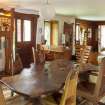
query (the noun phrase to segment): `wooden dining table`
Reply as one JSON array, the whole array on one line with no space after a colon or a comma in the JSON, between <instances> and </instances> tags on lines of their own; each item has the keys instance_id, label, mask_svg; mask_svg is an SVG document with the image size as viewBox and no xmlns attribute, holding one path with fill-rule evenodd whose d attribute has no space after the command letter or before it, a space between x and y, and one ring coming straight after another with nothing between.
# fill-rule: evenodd
<instances>
[{"instance_id":1,"label":"wooden dining table","mask_svg":"<svg viewBox=\"0 0 105 105\"><path fill-rule=\"evenodd\" d=\"M51 94L55 92L60 90L64 83L67 76L69 72L72 72L73 68L74 67L72 62L70 61L69 61L62 59L57 59L59 60L55 60L50 62L45 62L45 64L36 64L38 65L32 64L31 63L30 68L24 68L20 74L12 76L2 78L0 81L2 83L12 90L13 91L21 95L26 96L30 99L32 100L33 105L41 105L41 101L40 100L43 95L46 95Z\"/></svg>"}]
</instances>

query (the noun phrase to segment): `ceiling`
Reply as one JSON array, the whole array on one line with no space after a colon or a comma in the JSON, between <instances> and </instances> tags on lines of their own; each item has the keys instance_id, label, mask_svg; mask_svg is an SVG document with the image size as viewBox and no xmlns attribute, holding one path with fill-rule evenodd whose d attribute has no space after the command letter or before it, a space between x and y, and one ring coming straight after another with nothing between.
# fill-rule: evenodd
<instances>
[{"instance_id":1,"label":"ceiling","mask_svg":"<svg viewBox=\"0 0 105 105\"><path fill-rule=\"evenodd\" d=\"M55 8L57 14L68 15L77 17L82 19L95 20L105 20L105 0L48 0L49 4L50 2ZM9 7L22 8L35 10L39 11L42 6L47 2L47 0L0 0L0 7Z\"/></svg>"}]
</instances>

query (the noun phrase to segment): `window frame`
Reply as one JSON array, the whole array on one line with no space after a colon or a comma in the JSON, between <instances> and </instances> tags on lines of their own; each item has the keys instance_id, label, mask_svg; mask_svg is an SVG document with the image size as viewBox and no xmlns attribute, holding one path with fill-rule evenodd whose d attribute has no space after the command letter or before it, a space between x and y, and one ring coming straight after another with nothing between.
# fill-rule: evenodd
<instances>
[{"instance_id":1,"label":"window frame","mask_svg":"<svg viewBox=\"0 0 105 105\"><path fill-rule=\"evenodd\" d=\"M32 21L28 19L19 19L19 20L21 20L21 41L16 40L17 41L17 43L31 42L32 41ZM30 34L31 35L31 40L30 41L24 41L23 35L24 36L24 22L25 20L31 21L31 33ZM16 39L17 39L17 28L16 28ZM16 25L17 25L17 21L18 19L16 19ZM17 26L16 26L17 27Z\"/></svg>"}]
</instances>

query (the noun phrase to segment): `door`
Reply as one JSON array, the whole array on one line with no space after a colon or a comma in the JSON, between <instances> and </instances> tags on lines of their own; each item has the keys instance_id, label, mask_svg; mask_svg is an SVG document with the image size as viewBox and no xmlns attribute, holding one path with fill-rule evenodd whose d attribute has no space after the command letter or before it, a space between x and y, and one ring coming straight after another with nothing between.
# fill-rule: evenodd
<instances>
[{"instance_id":1,"label":"door","mask_svg":"<svg viewBox=\"0 0 105 105\"><path fill-rule=\"evenodd\" d=\"M16 52L19 53L20 56L23 64L23 67L28 67L31 65L29 64L33 62L32 53L32 47L35 47L36 45L36 30L37 22L37 18L36 14L34 17L34 15L26 14L18 14L17 12L16 17L16 21L15 19L16 27Z\"/></svg>"}]
</instances>

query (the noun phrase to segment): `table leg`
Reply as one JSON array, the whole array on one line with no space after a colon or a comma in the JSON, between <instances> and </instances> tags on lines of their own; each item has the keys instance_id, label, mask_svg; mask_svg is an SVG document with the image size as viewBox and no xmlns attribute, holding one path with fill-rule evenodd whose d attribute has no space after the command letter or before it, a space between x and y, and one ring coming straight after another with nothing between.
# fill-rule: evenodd
<instances>
[{"instance_id":1,"label":"table leg","mask_svg":"<svg viewBox=\"0 0 105 105\"><path fill-rule=\"evenodd\" d=\"M40 98L33 98L32 101L32 105L43 105L41 102Z\"/></svg>"}]
</instances>

